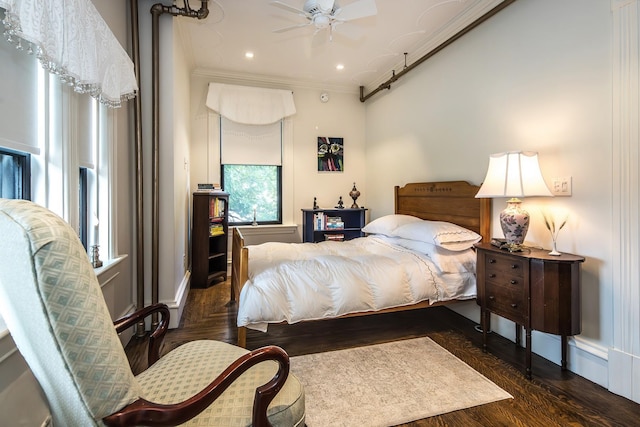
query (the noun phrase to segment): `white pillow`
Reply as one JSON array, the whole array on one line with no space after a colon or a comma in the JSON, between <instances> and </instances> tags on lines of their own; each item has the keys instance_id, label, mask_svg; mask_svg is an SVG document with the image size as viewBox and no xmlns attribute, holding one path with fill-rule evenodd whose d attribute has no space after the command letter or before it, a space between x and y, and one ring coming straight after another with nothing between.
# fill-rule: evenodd
<instances>
[{"instance_id":1,"label":"white pillow","mask_svg":"<svg viewBox=\"0 0 640 427\"><path fill-rule=\"evenodd\" d=\"M394 232L398 227L415 222L421 222L421 219L413 216L400 214L393 214L381 217L372 221L362 228L362 231L369 234L381 234L387 236L394 236Z\"/></svg>"},{"instance_id":2,"label":"white pillow","mask_svg":"<svg viewBox=\"0 0 640 427\"><path fill-rule=\"evenodd\" d=\"M475 250L471 249L460 251L454 251L448 250L430 243L414 240L405 239L398 237L393 237L388 239L389 242L402 247L425 255L431 259L441 272L446 274L453 273L475 273L476 269L476 254Z\"/></svg>"},{"instance_id":3,"label":"white pillow","mask_svg":"<svg viewBox=\"0 0 640 427\"><path fill-rule=\"evenodd\" d=\"M480 235L472 231L457 225L447 222L422 220L422 221L410 223L399 227L394 231L394 235L406 239L415 240L433 244L452 251L462 251L470 248L482 239Z\"/></svg>"}]
</instances>

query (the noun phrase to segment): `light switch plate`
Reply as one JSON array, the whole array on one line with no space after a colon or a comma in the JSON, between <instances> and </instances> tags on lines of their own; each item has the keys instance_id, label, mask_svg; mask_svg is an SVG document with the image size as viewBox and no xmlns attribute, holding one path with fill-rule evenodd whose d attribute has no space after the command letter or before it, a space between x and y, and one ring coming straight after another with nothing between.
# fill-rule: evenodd
<instances>
[{"instance_id":1,"label":"light switch plate","mask_svg":"<svg viewBox=\"0 0 640 427\"><path fill-rule=\"evenodd\" d=\"M551 190L554 196L572 196L572 176L566 176L564 177L554 177L552 181L552 186Z\"/></svg>"}]
</instances>

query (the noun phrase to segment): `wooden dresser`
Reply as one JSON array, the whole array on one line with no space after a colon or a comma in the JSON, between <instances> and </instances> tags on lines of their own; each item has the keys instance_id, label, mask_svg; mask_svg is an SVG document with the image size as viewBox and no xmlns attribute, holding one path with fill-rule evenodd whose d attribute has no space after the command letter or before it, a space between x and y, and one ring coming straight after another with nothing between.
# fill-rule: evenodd
<instances>
[{"instance_id":1,"label":"wooden dresser","mask_svg":"<svg viewBox=\"0 0 640 427\"><path fill-rule=\"evenodd\" d=\"M571 254L552 256L548 254L549 250L526 248L520 252L509 252L498 248L488 243L477 244L477 302L481 308L481 325L483 333L483 347L486 351L487 332L490 328L490 312L508 319L516 323L516 344L520 345L520 327L524 326L526 337L526 376L531 379L531 331L535 330L561 336L562 354L561 363L562 369L566 369L567 357L567 337L581 333L580 289L581 285L581 267L584 257Z\"/></svg>"}]
</instances>

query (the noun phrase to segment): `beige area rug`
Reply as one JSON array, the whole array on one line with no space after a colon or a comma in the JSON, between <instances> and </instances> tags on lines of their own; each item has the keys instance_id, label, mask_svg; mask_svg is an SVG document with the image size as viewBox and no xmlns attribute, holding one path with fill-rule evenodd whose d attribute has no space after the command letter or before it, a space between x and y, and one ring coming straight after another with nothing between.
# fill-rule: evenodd
<instances>
[{"instance_id":1,"label":"beige area rug","mask_svg":"<svg viewBox=\"0 0 640 427\"><path fill-rule=\"evenodd\" d=\"M426 337L350 349L292 357L291 370L304 385L308 427L350 426L391 426L513 397L430 339Z\"/></svg>"}]
</instances>

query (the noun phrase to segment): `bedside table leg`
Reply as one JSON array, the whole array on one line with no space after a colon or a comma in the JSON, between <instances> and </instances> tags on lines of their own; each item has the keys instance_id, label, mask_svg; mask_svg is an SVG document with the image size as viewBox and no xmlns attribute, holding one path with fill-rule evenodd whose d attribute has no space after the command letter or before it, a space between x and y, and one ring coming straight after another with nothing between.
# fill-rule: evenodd
<instances>
[{"instance_id":1,"label":"bedside table leg","mask_svg":"<svg viewBox=\"0 0 640 427\"><path fill-rule=\"evenodd\" d=\"M520 325L516 323L515 326L515 341L516 347L520 347L521 345L521 327Z\"/></svg>"},{"instance_id":2,"label":"bedside table leg","mask_svg":"<svg viewBox=\"0 0 640 427\"><path fill-rule=\"evenodd\" d=\"M490 326L489 323L490 318L489 317L490 314L487 310L481 309L481 315L482 337L482 342L483 352L487 352L487 333Z\"/></svg>"},{"instance_id":3,"label":"bedside table leg","mask_svg":"<svg viewBox=\"0 0 640 427\"><path fill-rule=\"evenodd\" d=\"M531 364L532 366L531 345L531 329L527 327L525 331L526 335L526 377L527 379L531 379L532 375L532 371Z\"/></svg>"},{"instance_id":4,"label":"bedside table leg","mask_svg":"<svg viewBox=\"0 0 640 427\"><path fill-rule=\"evenodd\" d=\"M563 371L567 370L567 336L562 334L561 339L561 347L562 345L561 352L561 370L564 370Z\"/></svg>"}]
</instances>

